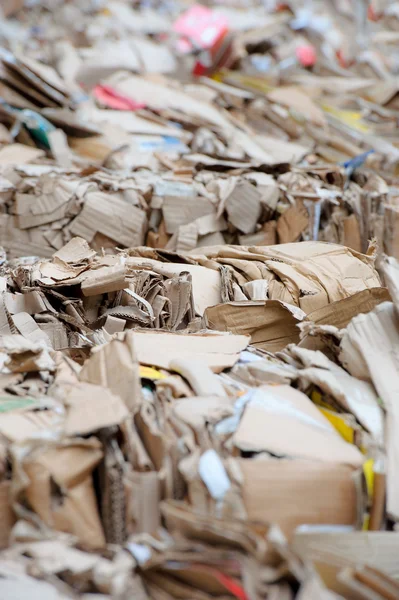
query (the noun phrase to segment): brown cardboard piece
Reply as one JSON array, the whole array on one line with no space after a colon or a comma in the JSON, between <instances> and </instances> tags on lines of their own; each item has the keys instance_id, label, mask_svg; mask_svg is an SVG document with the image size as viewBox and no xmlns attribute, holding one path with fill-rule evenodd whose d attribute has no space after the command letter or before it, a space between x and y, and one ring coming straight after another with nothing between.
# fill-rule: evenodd
<instances>
[{"instance_id":1,"label":"brown cardboard piece","mask_svg":"<svg viewBox=\"0 0 399 600\"><path fill-rule=\"evenodd\" d=\"M299 88L288 86L284 87L276 88L267 94L268 99L279 104L281 104L294 111L299 113L314 124L320 126L324 126L326 123L325 117L323 111L312 101L311 97Z\"/></svg>"},{"instance_id":2,"label":"brown cardboard piece","mask_svg":"<svg viewBox=\"0 0 399 600\"><path fill-rule=\"evenodd\" d=\"M201 541L209 544L225 546L242 550L256 557L262 564L276 555L268 543L266 534L269 529L269 524L263 523L253 524L237 519L228 519L216 518L205 513L197 511L184 502L170 500L161 502L161 512L169 530L178 532L188 539Z\"/></svg>"},{"instance_id":3,"label":"brown cardboard piece","mask_svg":"<svg viewBox=\"0 0 399 600\"><path fill-rule=\"evenodd\" d=\"M47 527L75 534L83 544L93 548L103 547L105 541L98 513L91 477L93 470L102 458L101 444L96 438L90 438L86 440L71 439L63 443L53 446L35 448L21 460L16 454L14 458L17 469L13 476L12 491L16 509L24 499ZM24 480L19 479L18 469L22 469Z\"/></svg>"},{"instance_id":4,"label":"brown cardboard piece","mask_svg":"<svg viewBox=\"0 0 399 600\"><path fill-rule=\"evenodd\" d=\"M312 312L307 315L306 320L311 321L318 325L324 324L337 327L338 329L342 329L346 327L354 316L360 313L367 313L374 309L379 304L391 299L389 292L387 288L379 287L370 288L354 294L345 299L334 302L324 307Z\"/></svg>"},{"instance_id":5,"label":"brown cardboard piece","mask_svg":"<svg viewBox=\"0 0 399 600\"><path fill-rule=\"evenodd\" d=\"M296 531L293 541L293 549L305 558L338 566L338 567L371 565L397 580L399 579L399 570L394 551L398 543L399 534L394 532L348 532L344 535L340 532L328 531L330 532L304 531Z\"/></svg>"},{"instance_id":6,"label":"brown cardboard piece","mask_svg":"<svg viewBox=\"0 0 399 600\"><path fill-rule=\"evenodd\" d=\"M112 590L116 587L123 593L133 593L136 600L149 600L139 579L132 571L135 565L134 558L127 552L121 549L104 556L100 554L87 551L77 548L70 536L59 534L55 537L41 540L32 540L32 530L25 525L21 530L21 542L6 554L0 564L1 581L4 582L5 570L10 578L14 578L14 585L20 583L20 579L27 579L33 592L42 598L54 600L65 600L76 595L76 587L80 589L79 595L85 600L89 600L96 596L100 600L108 600L112 594ZM40 573L39 581L32 577L21 577L26 573ZM51 589L51 596L44 595L47 586ZM35 582L44 586L44 590L35 586ZM89 589L94 593L83 593ZM11 595L5 597L12 599Z\"/></svg>"},{"instance_id":7,"label":"brown cardboard piece","mask_svg":"<svg viewBox=\"0 0 399 600\"><path fill-rule=\"evenodd\" d=\"M35 321L29 314L24 312L21 312L12 316L12 321L16 329L24 338L33 342L42 342L46 347L51 347L51 343L49 338L45 332L41 330Z\"/></svg>"},{"instance_id":8,"label":"brown cardboard piece","mask_svg":"<svg viewBox=\"0 0 399 600\"><path fill-rule=\"evenodd\" d=\"M320 577L315 574L313 574L305 580L302 584L296 597L299 600L318 600L316 599L325 600L340 600L341 596L338 595L331 591L326 589Z\"/></svg>"},{"instance_id":9,"label":"brown cardboard piece","mask_svg":"<svg viewBox=\"0 0 399 600\"><path fill-rule=\"evenodd\" d=\"M88 242L84 239L77 236L73 238L59 250L53 254L53 257L65 263L73 265L88 261L96 255L95 251L91 249Z\"/></svg>"},{"instance_id":10,"label":"brown cardboard piece","mask_svg":"<svg viewBox=\"0 0 399 600\"><path fill-rule=\"evenodd\" d=\"M1 416L0 432L8 442L23 442L38 435L44 435L50 428L60 432L62 421L53 410L26 410L25 412L13 411L12 410Z\"/></svg>"},{"instance_id":11,"label":"brown cardboard piece","mask_svg":"<svg viewBox=\"0 0 399 600\"><path fill-rule=\"evenodd\" d=\"M64 94L67 95L68 91L64 81L58 74L56 70L49 65L38 61L21 53L17 52L15 56L24 66L41 79L55 89Z\"/></svg>"},{"instance_id":12,"label":"brown cardboard piece","mask_svg":"<svg viewBox=\"0 0 399 600\"><path fill-rule=\"evenodd\" d=\"M175 274L181 274L187 271L190 275L192 284L194 305L196 313L200 316L203 316L204 312L207 307L219 303L221 299L221 280L219 271L205 268L201 266L181 263L164 263L152 259L139 257L128 257L125 264L130 268L136 269L140 268L153 270L155 272L169 277Z\"/></svg>"},{"instance_id":13,"label":"brown cardboard piece","mask_svg":"<svg viewBox=\"0 0 399 600\"><path fill-rule=\"evenodd\" d=\"M43 370L54 371L56 367L53 357L42 340L36 342L31 340L26 339L21 335L13 334L15 335L3 335L1 338L0 348L7 353L8 357L6 364L7 368L13 373L19 373L41 371Z\"/></svg>"},{"instance_id":14,"label":"brown cardboard piece","mask_svg":"<svg viewBox=\"0 0 399 600\"><path fill-rule=\"evenodd\" d=\"M176 233L180 227L205 216L210 215L215 212L212 203L205 198L193 198L177 196L165 196L162 205L162 211L165 222L166 232L170 234Z\"/></svg>"},{"instance_id":15,"label":"brown cardboard piece","mask_svg":"<svg viewBox=\"0 0 399 600\"><path fill-rule=\"evenodd\" d=\"M362 245L360 228L359 223L355 215L353 214L343 219L342 223L343 225L343 241L344 245L356 251L361 252L362 250Z\"/></svg>"},{"instance_id":16,"label":"brown cardboard piece","mask_svg":"<svg viewBox=\"0 0 399 600\"><path fill-rule=\"evenodd\" d=\"M267 278L269 282L268 297L273 300L281 300L300 307L305 313L309 313L332 302L346 298L365 289L380 286L380 280L374 266L374 258L354 251L339 245L319 242L302 242L298 245L296 243L265 247L218 246L200 249L190 252L189 256L196 259L201 264L207 265L234 264L236 271L244 271L247 280L259 279L259 269L254 268L260 261L263 269L261 278ZM257 270L257 276L251 276L251 269Z\"/></svg>"},{"instance_id":17,"label":"brown cardboard piece","mask_svg":"<svg viewBox=\"0 0 399 600\"><path fill-rule=\"evenodd\" d=\"M311 459L334 463L348 464L354 467L361 467L365 459L355 446L344 441L328 421L306 395L286 385L282 386L262 386L258 388L246 406L239 425L233 437L234 444L242 451L251 452L269 452L274 455L305 459Z\"/></svg>"},{"instance_id":18,"label":"brown cardboard piece","mask_svg":"<svg viewBox=\"0 0 399 600\"><path fill-rule=\"evenodd\" d=\"M116 291L122 290L128 286L128 282L126 278L127 274L125 266L121 264L117 264L113 266L105 266L89 272L83 281L81 287L82 292L84 296L89 297Z\"/></svg>"},{"instance_id":19,"label":"brown cardboard piece","mask_svg":"<svg viewBox=\"0 0 399 600\"><path fill-rule=\"evenodd\" d=\"M36 317L39 321L39 327L47 336L49 338L51 347L55 350L65 350L69 345L68 335L67 334L66 329L63 323L55 321L55 317L48 322L40 322L40 317ZM48 317L44 317L45 320Z\"/></svg>"},{"instance_id":20,"label":"brown cardboard piece","mask_svg":"<svg viewBox=\"0 0 399 600\"><path fill-rule=\"evenodd\" d=\"M79 184L75 181L71 181L66 178L52 178L49 176L44 176L41 180L41 185L36 194L28 193L15 193L15 212L18 217L18 224L21 229L30 229L45 224L61 220L65 217L71 208L73 195L76 193Z\"/></svg>"},{"instance_id":21,"label":"brown cardboard piece","mask_svg":"<svg viewBox=\"0 0 399 600\"><path fill-rule=\"evenodd\" d=\"M347 567L339 572L337 576L337 580L344 589L344 593L361 600L394 600L397 596L399 592L399 587L397 583L389 578L370 567L355 568Z\"/></svg>"},{"instance_id":22,"label":"brown cardboard piece","mask_svg":"<svg viewBox=\"0 0 399 600\"><path fill-rule=\"evenodd\" d=\"M256 188L247 181L237 182L237 183L231 192L225 200L225 206L229 221L244 234L254 233L261 211L260 195Z\"/></svg>"},{"instance_id":23,"label":"brown cardboard piece","mask_svg":"<svg viewBox=\"0 0 399 600\"><path fill-rule=\"evenodd\" d=\"M350 466L331 462L327 468L323 461L258 458L260 459L237 459L243 477L242 493L248 519L264 523L271 522L278 524L286 536L290 539L298 525L307 524L346 525L355 526L359 519L358 509L359 503L354 477L354 470Z\"/></svg>"},{"instance_id":24,"label":"brown cardboard piece","mask_svg":"<svg viewBox=\"0 0 399 600\"><path fill-rule=\"evenodd\" d=\"M24 164L32 162L44 156L44 152L42 150L16 143L4 147L0 149L0 165L5 166L17 164Z\"/></svg>"},{"instance_id":25,"label":"brown cardboard piece","mask_svg":"<svg viewBox=\"0 0 399 600\"><path fill-rule=\"evenodd\" d=\"M101 520L107 544L122 544L126 541L127 533L127 528L126 507L127 501L124 483L124 475L128 465L125 461L123 456L117 443L117 438L119 431L113 427L108 427L99 433L103 446L104 458L98 470L98 487L100 491L99 495ZM125 432L129 431L129 421L125 420L121 428Z\"/></svg>"},{"instance_id":26,"label":"brown cardboard piece","mask_svg":"<svg viewBox=\"0 0 399 600\"><path fill-rule=\"evenodd\" d=\"M385 208L384 217L384 249L387 254L396 258L399 258L398 230L399 226L399 207L387 205Z\"/></svg>"},{"instance_id":27,"label":"brown cardboard piece","mask_svg":"<svg viewBox=\"0 0 399 600\"><path fill-rule=\"evenodd\" d=\"M122 335L121 339L115 339L104 345L94 349L91 356L85 363L79 375L80 381L87 382L108 388L112 393L121 398L130 411L135 412L139 407L141 403L141 389L138 362L140 359L136 345L136 334L129 332Z\"/></svg>"},{"instance_id":28,"label":"brown cardboard piece","mask_svg":"<svg viewBox=\"0 0 399 600\"><path fill-rule=\"evenodd\" d=\"M157 472L152 471L146 472L139 472L133 471L126 474L124 483L127 491L127 526L129 533L145 533L156 534L160 526L160 508L161 486L160 478Z\"/></svg>"},{"instance_id":29,"label":"brown cardboard piece","mask_svg":"<svg viewBox=\"0 0 399 600\"><path fill-rule=\"evenodd\" d=\"M220 331L229 331L236 334L251 335L251 344L258 348L274 352L283 349L288 343L297 343L299 339L299 329L295 326L304 319L305 315L300 309L275 300L266 300L266 302L253 301L231 302L207 308L204 315L204 319L207 327Z\"/></svg>"},{"instance_id":30,"label":"brown cardboard piece","mask_svg":"<svg viewBox=\"0 0 399 600\"><path fill-rule=\"evenodd\" d=\"M6 547L9 545L12 528L15 522L15 518L10 501L10 494L11 482L6 480L5 480L0 483L0 529L1 533L0 538L0 550Z\"/></svg>"},{"instance_id":31,"label":"brown cardboard piece","mask_svg":"<svg viewBox=\"0 0 399 600\"><path fill-rule=\"evenodd\" d=\"M223 396L225 395L225 391L217 376L215 376L207 365L191 360L181 359L173 359L170 364L170 368L181 375L189 382L192 389L198 396L203 395L203 396L212 395Z\"/></svg>"},{"instance_id":32,"label":"brown cardboard piece","mask_svg":"<svg viewBox=\"0 0 399 600\"><path fill-rule=\"evenodd\" d=\"M342 340L340 359L344 367L353 375L372 382L387 412L385 438L385 445L387 456L387 513L394 518L399 518L399 499L396 466L399 454L399 445L397 432L399 425L399 413L396 400L396 393L399 368L395 350L399 341L399 325L398 318L393 303L386 302L379 305L369 313L356 316L347 327Z\"/></svg>"},{"instance_id":33,"label":"brown cardboard piece","mask_svg":"<svg viewBox=\"0 0 399 600\"><path fill-rule=\"evenodd\" d=\"M13 294L6 292L3 297L5 306L8 312L12 315L24 312L30 315L37 314L47 311L48 307L45 302L41 294L37 291L32 291L24 294Z\"/></svg>"},{"instance_id":34,"label":"brown cardboard piece","mask_svg":"<svg viewBox=\"0 0 399 600\"><path fill-rule=\"evenodd\" d=\"M198 396L176 400L173 405L173 410L177 417L194 429L198 436L204 433L207 424L216 423L221 419L230 416L234 414L232 402L228 397L206 395L202 397Z\"/></svg>"},{"instance_id":35,"label":"brown cardboard piece","mask_svg":"<svg viewBox=\"0 0 399 600\"><path fill-rule=\"evenodd\" d=\"M68 145L67 137L65 133L61 129L57 129L50 132L48 136L51 150L55 159L59 165L65 168L71 168L73 163L71 151Z\"/></svg>"},{"instance_id":36,"label":"brown cardboard piece","mask_svg":"<svg viewBox=\"0 0 399 600\"><path fill-rule=\"evenodd\" d=\"M218 372L235 364L239 358L239 353L246 348L249 342L249 337L242 335L202 334L174 334L160 331L156 332L134 331L132 335L133 342L139 363L168 369L172 361L181 358L202 362L210 367L213 371Z\"/></svg>"},{"instance_id":37,"label":"brown cardboard piece","mask_svg":"<svg viewBox=\"0 0 399 600\"><path fill-rule=\"evenodd\" d=\"M142 102L154 109L159 109L163 110L167 108L181 111L189 116L201 119L205 122L218 126L227 131L231 131L233 127L228 120L214 107L209 103L199 100L179 89L175 89L168 86L165 80L156 81L122 73L118 73L108 79L107 83L121 93L133 98L138 102Z\"/></svg>"},{"instance_id":38,"label":"brown cardboard piece","mask_svg":"<svg viewBox=\"0 0 399 600\"><path fill-rule=\"evenodd\" d=\"M145 213L136 207L131 205L115 196L99 192L92 192L87 194L85 203L82 211L72 222L70 226L70 230L73 234L85 238L90 244L97 233L101 233L115 242L127 247L131 246L140 245L143 243L146 224L146 218Z\"/></svg>"},{"instance_id":39,"label":"brown cardboard piece","mask_svg":"<svg viewBox=\"0 0 399 600\"><path fill-rule=\"evenodd\" d=\"M63 86L58 77L56 72L50 67L42 64L32 59L27 60L22 56L13 55L9 53L3 53L2 58L3 65L6 67L6 71L11 79L21 82L22 87L28 92L28 96L34 94L41 104L45 106L54 106L67 104L69 98L63 92L56 88L61 83L61 88Z\"/></svg>"},{"instance_id":40,"label":"brown cardboard piece","mask_svg":"<svg viewBox=\"0 0 399 600\"><path fill-rule=\"evenodd\" d=\"M81 382L78 384L74 383L57 393L57 397L62 401L66 409L66 415L64 427L66 436L86 435L105 427L110 427L114 425L120 425L124 420L128 418L129 413L121 398L115 395L108 389L101 386Z\"/></svg>"},{"instance_id":41,"label":"brown cardboard piece","mask_svg":"<svg viewBox=\"0 0 399 600\"><path fill-rule=\"evenodd\" d=\"M279 243L286 243L295 242L299 240L302 233L305 232L309 225L309 216L307 211L303 204L297 201L297 204L288 208L278 220L276 229L279 241Z\"/></svg>"},{"instance_id":42,"label":"brown cardboard piece","mask_svg":"<svg viewBox=\"0 0 399 600\"><path fill-rule=\"evenodd\" d=\"M378 401L378 397L373 386L369 383L349 376L345 370L326 358L323 365L318 365L322 368L316 368L312 364L298 372L298 379L306 389L311 384L315 385L323 392L334 399L334 400L343 410L351 412L363 427L372 434L375 443L381 447L384 439L384 416L383 411Z\"/></svg>"}]
</instances>

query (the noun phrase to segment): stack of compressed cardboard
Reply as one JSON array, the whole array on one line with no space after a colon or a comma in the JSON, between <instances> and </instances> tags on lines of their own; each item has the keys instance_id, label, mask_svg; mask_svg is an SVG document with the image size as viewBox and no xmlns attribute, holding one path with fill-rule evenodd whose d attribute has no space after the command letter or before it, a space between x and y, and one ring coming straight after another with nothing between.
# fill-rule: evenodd
<instances>
[{"instance_id":1,"label":"stack of compressed cardboard","mask_svg":"<svg viewBox=\"0 0 399 600\"><path fill-rule=\"evenodd\" d=\"M252 335L252 344L263 349L279 350L289 342L299 342L298 324L329 304L367 294L378 303L384 298L372 256L362 255L342 246L312 242L302 243L298 256L298 245L292 244L256 248L225 246L202 249L203 255L179 255L143 247L108 255L97 254L83 238L75 237L49 259L29 263L23 259L15 259L13 266L3 265L1 310L2 314L2 333L6 335L17 332L33 341L43 340L56 350L91 346L99 338L137 327L171 331L200 329L202 316L206 328Z\"/></svg>"},{"instance_id":2,"label":"stack of compressed cardboard","mask_svg":"<svg viewBox=\"0 0 399 600\"><path fill-rule=\"evenodd\" d=\"M103 168L84 169L73 166L72 162L59 166L47 163L42 150L15 143L0 148L0 187L2 244L11 257L29 255L49 256L75 235L83 236L94 249L138 246L146 243L154 247L183 252L199 247L227 243L243 245L267 245L317 239L346 245L359 252L366 252L369 240L375 237L386 251L396 254L395 206L390 189L381 177L371 172L360 173L358 181L347 181L342 168L284 167L282 175L271 166L272 175L261 172L262 167L247 164L240 175L230 162L225 173L213 172L213 166L200 166L200 155L187 155L178 161L187 174L174 176L175 164L167 162L172 171L149 172L145 170L111 172Z\"/></svg>"},{"instance_id":3,"label":"stack of compressed cardboard","mask_svg":"<svg viewBox=\"0 0 399 600\"><path fill-rule=\"evenodd\" d=\"M387 553L396 541L396 533L377 533L399 520L395 399L395 336L399 336L396 313L399 265L392 258L383 262L389 291L381 286L371 258L340 247L314 243L250 249L227 247L209 249L202 255L180 257L143 248L113 256L97 256L84 239L76 237L50 259L28 264L22 260L3 264L1 362L2 522L4 551L1 556L3 568L11 569L0 581L6 599L14 586L36 586L48 594L101 593L110 598L133 593L142 598L263 598L274 594L286 598L354 597L369 598L372 589L380 600L398 592L395 565L382 553L375 562L371 548L378 544ZM249 299L216 304L231 290L263 293L262 301ZM280 299L274 298L272 281L279 283ZM344 544L347 560L345 566L338 545ZM229 282L222 278L223 268L229 273ZM246 322L238 315L246 307Z\"/></svg>"},{"instance_id":4,"label":"stack of compressed cardboard","mask_svg":"<svg viewBox=\"0 0 399 600\"><path fill-rule=\"evenodd\" d=\"M394 31L386 31L382 5L374 8L367 27L369 49L354 57L349 43L357 22L345 1L323 13L324 2L314 2L311 9L301 2L281 7L271 1L268 14L254 6L249 13L241 7L205 9L203 39L212 22L215 31L223 21L233 39L233 55L220 71L188 81L193 60L204 60L198 38L185 28L200 8L176 5L160 13L115 0L102 3L36 3L16 21L6 21L0 34L5 45L0 54L0 182L2 243L11 256L30 254L49 256L75 235L83 236L96 249L142 245L181 251L214 244L267 245L305 240L320 240L341 243L363 253L373 237L389 255L399 256L396 240L398 219L397 190L398 141L395 136L397 89L393 48ZM310 65L298 59L309 46L315 51L316 61ZM180 34L189 45L174 61L172 53L181 46ZM38 31L40 45L31 40L30 25ZM131 224L123 235L116 223Z\"/></svg>"}]
</instances>

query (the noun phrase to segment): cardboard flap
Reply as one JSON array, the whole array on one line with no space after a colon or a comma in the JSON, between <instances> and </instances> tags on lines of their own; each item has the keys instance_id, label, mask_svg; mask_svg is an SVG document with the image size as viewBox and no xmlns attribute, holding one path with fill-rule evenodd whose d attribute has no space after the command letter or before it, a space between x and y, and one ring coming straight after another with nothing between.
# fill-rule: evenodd
<instances>
[{"instance_id":1,"label":"cardboard flap","mask_svg":"<svg viewBox=\"0 0 399 600\"><path fill-rule=\"evenodd\" d=\"M95 349L90 357L85 363L79 375L80 381L89 383L108 388L112 393L121 398L130 411L136 411L140 405L141 401L141 391L138 360L140 360L136 346L135 334L131 332L127 332L122 339L115 339L106 344Z\"/></svg>"},{"instance_id":2,"label":"cardboard flap","mask_svg":"<svg viewBox=\"0 0 399 600\"><path fill-rule=\"evenodd\" d=\"M80 263L88 261L94 257L96 253L90 247L86 240L78 237L74 237L66 244L63 247L53 254L54 259L58 259L58 260L71 265L76 265Z\"/></svg>"},{"instance_id":3,"label":"cardboard flap","mask_svg":"<svg viewBox=\"0 0 399 600\"><path fill-rule=\"evenodd\" d=\"M88 273L82 282L81 288L83 295L88 297L116 291L124 289L128 284L126 277L127 274L125 265L120 264L112 266L106 266L92 271Z\"/></svg>"},{"instance_id":4,"label":"cardboard flap","mask_svg":"<svg viewBox=\"0 0 399 600\"><path fill-rule=\"evenodd\" d=\"M256 390L247 404L239 425L233 437L234 444L243 451L259 452L266 451L274 455L298 458L305 458L329 462L348 464L358 468L364 463L364 458L360 452L355 446L344 441L328 421L306 395L286 385L282 386L262 386Z\"/></svg>"},{"instance_id":5,"label":"cardboard flap","mask_svg":"<svg viewBox=\"0 0 399 600\"><path fill-rule=\"evenodd\" d=\"M100 192L92 192L87 194L85 203L83 209L77 217L71 222L70 229L72 233L85 239L91 243L96 233L100 233L120 244L127 247L143 244L144 238L144 231L146 224L146 217L144 212L138 208L113 195L107 194Z\"/></svg>"},{"instance_id":6,"label":"cardboard flap","mask_svg":"<svg viewBox=\"0 0 399 600\"><path fill-rule=\"evenodd\" d=\"M176 196L165 196L162 205L162 211L165 222L166 232L170 234L176 233L181 225L185 225L202 217L211 215L215 212L212 203L205 198L195 198Z\"/></svg>"},{"instance_id":7,"label":"cardboard flap","mask_svg":"<svg viewBox=\"0 0 399 600\"><path fill-rule=\"evenodd\" d=\"M238 229L246 234L254 232L257 223L260 215L261 209L260 196L256 188L248 182L243 181L237 183L232 191L225 200L225 206L229 221Z\"/></svg>"},{"instance_id":8,"label":"cardboard flap","mask_svg":"<svg viewBox=\"0 0 399 600\"><path fill-rule=\"evenodd\" d=\"M230 331L237 334L251 335L251 343L256 347L270 351L277 351L283 349L287 344L299 342L299 330L296 326L306 315L300 310L275 300L266 300L266 302L255 301L237 302L231 302L207 308L204 315L205 322L209 328L221 331Z\"/></svg>"},{"instance_id":9,"label":"cardboard flap","mask_svg":"<svg viewBox=\"0 0 399 600\"><path fill-rule=\"evenodd\" d=\"M109 389L86 383L81 382L80 384L74 384L57 392L58 399L62 400L67 410L64 429L67 436L84 435L97 431L102 428L120 424L129 417L129 412L119 397L111 393Z\"/></svg>"},{"instance_id":10,"label":"cardboard flap","mask_svg":"<svg viewBox=\"0 0 399 600\"><path fill-rule=\"evenodd\" d=\"M325 324L342 329L346 327L354 316L360 313L365 313L369 312L379 304L391 299L390 294L386 288L380 287L373 287L354 294L345 299L334 302L317 310L310 312L305 319L319 325Z\"/></svg>"},{"instance_id":11,"label":"cardboard flap","mask_svg":"<svg viewBox=\"0 0 399 600\"><path fill-rule=\"evenodd\" d=\"M396 434L399 416L395 391L399 385L399 367L395 349L399 341L398 317L393 303L384 302L367 314L362 314L353 318L346 330L342 339L340 359L344 367L353 375L372 382L387 413L386 422L385 446L387 455L387 513L396 519L399 514L399 499L396 468L399 452L398 436Z\"/></svg>"},{"instance_id":12,"label":"cardboard flap","mask_svg":"<svg viewBox=\"0 0 399 600\"><path fill-rule=\"evenodd\" d=\"M242 335L223 335L219 334L213 335L196 334L192 335L161 332L136 332L132 333L132 338L139 362L145 364L168 369L173 360L183 358L201 362L210 367L213 371L218 372L235 364L239 357L239 353L249 344L249 337Z\"/></svg>"},{"instance_id":13,"label":"cardboard flap","mask_svg":"<svg viewBox=\"0 0 399 600\"><path fill-rule=\"evenodd\" d=\"M96 504L91 478L92 471L102 458L101 444L97 439L91 438L87 440L72 440L56 446L38 448L23 459L20 465L26 475L22 483L18 478L18 474L14 473L13 489L16 494L15 500L19 502L24 498L28 501L31 508L47 526L74 534L85 544L91 547L102 547L105 542Z\"/></svg>"}]
</instances>

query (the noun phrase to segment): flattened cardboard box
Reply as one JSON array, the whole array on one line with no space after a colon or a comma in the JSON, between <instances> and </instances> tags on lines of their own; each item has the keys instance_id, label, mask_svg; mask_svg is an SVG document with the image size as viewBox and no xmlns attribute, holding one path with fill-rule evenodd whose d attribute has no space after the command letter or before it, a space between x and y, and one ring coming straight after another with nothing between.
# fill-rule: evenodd
<instances>
[{"instance_id":1,"label":"flattened cardboard box","mask_svg":"<svg viewBox=\"0 0 399 600\"><path fill-rule=\"evenodd\" d=\"M290 540L297 526L303 524L348 525L356 527L362 517L359 513L359 499L354 477L355 473L354 469L347 465L331 462L327 469L324 461L304 460L256 458L252 459L236 459L243 474L242 493L248 519L265 523L276 523Z\"/></svg>"}]
</instances>

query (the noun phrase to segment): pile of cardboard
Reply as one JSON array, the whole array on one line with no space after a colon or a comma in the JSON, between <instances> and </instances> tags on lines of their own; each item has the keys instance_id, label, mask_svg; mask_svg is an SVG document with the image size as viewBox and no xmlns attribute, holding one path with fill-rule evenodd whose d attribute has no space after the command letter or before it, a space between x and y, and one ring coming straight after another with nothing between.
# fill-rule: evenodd
<instances>
[{"instance_id":1,"label":"pile of cardboard","mask_svg":"<svg viewBox=\"0 0 399 600\"><path fill-rule=\"evenodd\" d=\"M397 542L397 532L378 533L399 521L395 350L399 329L396 311L399 283L399 265L393 258L382 261L389 291L381 286L372 257L342 247L313 242L256 248L221 246L182 255L141 247L114 255L96 254L83 238L74 238L49 260L3 262L1 313L1 501L2 541L0 589L3 599L14 590L35 589L48 598L81 597L94 592L105 597L174 598L316 598L371 598L392 598L398 591L396 564L385 557ZM344 566L340 543L346 550ZM379 547L378 561L372 548Z\"/></svg>"},{"instance_id":2,"label":"pile of cardboard","mask_svg":"<svg viewBox=\"0 0 399 600\"><path fill-rule=\"evenodd\" d=\"M343 167L278 165L265 167L264 163L236 162L210 158L204 154L188 153L175 161L168 154L156 155L166 165L164 169L149 171L146 164L140 169L111 170L103 167L75 167L68 146L59 147L65 142L60 129L49 132L50 145L55 142L54 151L64 166L49 163L43 150L18 143L6 144L0 149L0 220L1 242L10 257L32 255L49 257L75 235L82 237L96 250L106 247L108 254L116 247L123 248L144 245L180 252L186 252L199 247L226 244L257 246L317 239L334 243L341 243L359 252L366 252L369 240L375 238L380 247L392 255L397 255L397 230L398 214L394 192L383 178L371 171L363 171L349 180ZM126 157L122 149L119 154L111 154L107 159L107 165ZM95 136L78 141L93 140L97 144ZM147 158L154 160L154 154L149 152Z\"/></svg>"},{"instance_id":3,"label":"pile of cardboard","mask_svg":"<svg viewBox=\"0 0 399 600\"><path fill-rule=\"evenodd\" d=\"M391 600L399 597L399 572L396 552L399 542L399 298L397 84L398 2L387 2L238 0L217 6L183 2L152 4L122 0L34 0L2 3L0 27L0 599L38 598L45 600L173 600L263 600Z\"/></svg>"},{"instance_id":4,"label":"pile of cardboard","mask_svg":"<svg viewBox=\"0 0 399 600\"><path fill-rule=\"evenodd\" d=\"M397 256L398 193L397 167L399 154L395 131L397 92L392 46L396 33L386 30L385 9L379 2L363 30L345 0L326 10L325 2L289 3L284 8L271 1L267 12L259 8L174 6L158 12L117 0L106 2L34 3L16 20L5 20L0 30L3 47L0 53L0 156L1 242L10 256L51 256L75 235L83 236L95 249L146 245L180 252L214 244L268 245L314 239L343 244L363 253L373 237L388 254ZM368 49L354 57L351 41L357 31L367 36ZM219 46L230 40L229 61L213 65ZM192 79L190 67L204 60L215 67ZM41 44L34 43L29 33L34 27ZM309 64L302 55L313 51L315 60ZM392 6L385 8L395 22L396 14ZM213 39L209 30L221 34ZM198 29L189 29L193 19Z\"/></svg>"},{"instance_id":5,"label":"pile of cardboard","mask_svg":"<svg viewBox=\"0 0 399 600\"><path fill-rule=\"evenodd\" d=\"M385 295L381 293L379 277L374 267L374 257L360 254L342 246L324 244L320 242L303 242L299 257L297 244L289 244L267 247L220 246L200 249L204 254L180 254L142 247L109 255L97 254L83 238L75 237L49 259L36 262L19 259L3 264L1 310L1 334L19 333L33 342L43 341L55 350L89 347L110 335L134 328L175 331L185 330L198 331L203 327L247 335L253 333L252 343L266 350L279 350L289 342L300 342L297 324L310 319L329 304L351 299L354 294L381 301Z\"/></svg>"}]
</instances>

